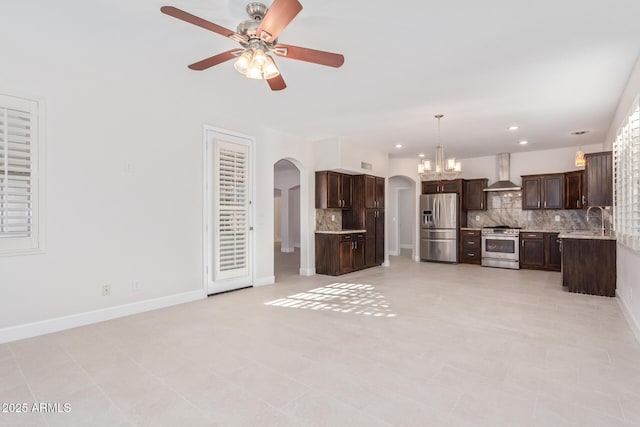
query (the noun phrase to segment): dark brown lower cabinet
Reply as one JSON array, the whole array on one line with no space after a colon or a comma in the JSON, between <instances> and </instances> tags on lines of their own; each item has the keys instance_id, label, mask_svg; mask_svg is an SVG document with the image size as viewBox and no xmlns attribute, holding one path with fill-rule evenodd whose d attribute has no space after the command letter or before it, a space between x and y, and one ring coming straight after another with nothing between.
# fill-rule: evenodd
<instances>
[{"instance_id":1,"label":"dark brown lower cabinet","mask_svg":"<svg viewBox=\"0 0 640 427\"><path fill-rule=\"evenodd\" d=\"M616 288L616 240L586 239L562 239L561 247L562 251L562 284L571 292L614 297Z\"/></svg>"},{"instance_id":2,"label":"dark brown lower cabinet","mask_svg":"<svg viewBox=\"0 0 640 427\"><path fill-rule=\"evenodd\" d=\"M555 271L560 271L561 267L561 258L560 243L558 239L558 233L545 233L545 241L546 245L545 256L545 266L549 269Z\"/></svg>"},{"instance_id":3,"label":"dark brown lower cabinet","mask_svg":"<svg viewBox=\"0 0 640 427\"><path fill-rule=\"evenodd\" d=\"M329 234L323 233L316 233L316 271L318 274L339 275L362 269L366 267L365 258L366 247L365 238L365 233Z\"/></svg>"},{"instance_id":4,"label":"dark brown lower cabinet","mask_svg":"<svg viewBox=\"0 0 640 427\"><path fill-rule=\"evenodd\" d=\"M385 211L382 209L367 209L365 217L366 241L365 251L366 259L366 267L371 267L381 265L384 261L384 219Z\"/></svg>"},{"instance_id":5,"label":"dark brown lower cabinet","mask_svg":"<svg viewBox=\"0 0 640 427\"><path fill-rule=\"evenodd\" d=\"M460 258L462 263L481 264L481 235L480 230L461 230L460 234L461 236L461 249Z\"/></svg>"},{"instance_id":6,"label":"dark brown lower cabinet","mask_svg":"<svg viewBox=\"0 0 640 427\"><path fill-rule=\"evenodd\" d=\"M520 267L523 269L535 269L553 271L560 271L561 264L560 251L560 245L558 241L558 233L532 232L524 231L520 233Z\"/></svg>"},{"instance_id":7,"label":"dark brown lower cabinet","mask_svg":"<svg viewBox=\"0 0 640 427\"><path fill-rule=\"evenodd\" d=\"M545 265L544 237L544 233L540 232L520 232L520 267L524 269L544 269Z\"/></svg>"}]
</instances>

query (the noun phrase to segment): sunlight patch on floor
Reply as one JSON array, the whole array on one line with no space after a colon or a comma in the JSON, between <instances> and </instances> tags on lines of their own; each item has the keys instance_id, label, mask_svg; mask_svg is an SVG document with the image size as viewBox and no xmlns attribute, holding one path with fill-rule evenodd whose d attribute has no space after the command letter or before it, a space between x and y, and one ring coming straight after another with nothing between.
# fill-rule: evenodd
<instances>
[{"instance_id":1,"label":"sunlight patch on floor","mask_svg":"<svg viewBox=\"0 0 640 427\"><path fill-rule=\"evenodd\" d=\"M314 310L319 310L358 314L375 317L394 317L398 315L392 312L389 304L383 295L376 291L373 285L337 282L328 285L265 303L267 305Z\"/></svg>"}]
</instances>

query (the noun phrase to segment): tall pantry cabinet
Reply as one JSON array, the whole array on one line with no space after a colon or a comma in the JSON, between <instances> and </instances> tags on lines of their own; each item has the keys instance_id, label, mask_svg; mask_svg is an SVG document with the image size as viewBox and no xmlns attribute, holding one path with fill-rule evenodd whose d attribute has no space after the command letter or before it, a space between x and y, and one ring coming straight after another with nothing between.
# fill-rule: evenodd
<instances>
[{"instance_id":1,"label":"tall pantry cabinet","mask_svg":"<svg viewBox=\"0 0 640 427\"><path fill-rule=\"evenodd\" d=\"M385 182L384 178L367 175L357 175L352 177L353 181L352 198L352 208L349 214L343 214L343 228L362 229L366 230L366 240L365 251L366 267L370 267L381 265L384 261L384 255L385 211L384 207L385 187Z\"/></svg>"}]
</instances>

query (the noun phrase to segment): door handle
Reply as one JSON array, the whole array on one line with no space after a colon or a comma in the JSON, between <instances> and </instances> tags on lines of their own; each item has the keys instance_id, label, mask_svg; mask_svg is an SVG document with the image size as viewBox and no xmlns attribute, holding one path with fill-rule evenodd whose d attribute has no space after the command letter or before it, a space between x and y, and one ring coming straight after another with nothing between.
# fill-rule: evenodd
<instances>
[{"instance_id":1,"label":"door handle","mask_svg":"<svg viewBox=\"0 0 640 427\"><path fill-rule=\"evenodd\" d=\"M579 208L579 200L576 200L576 208Z\"/></svg>"},{"instance_id":2,"label":"door handle","mask_svg":"<svg viewBox=\"0 0 640 427\"><path fill-rule=\"evenodd\" d=\"M547 206L547 202L545 199L544 204L544 208L548 207Z\"/></svg>"},{"instance_id":3,"label":"door handle","mask_svg":"<svg viewBox=\"0 0 640 427\"><path fill-rule=\"evenodd\" d=\"M521 245L523 248L525 246L525 242L526 241L522 240Z\"/></svg>"},{"instance_id":4,"label":"door handle","mask_svg":"<svg viewBox=\"0 0 640 427\"><path fill-rule=\"evenodd\" d=\"M540 201L537 202L537 207L540 208Z\"/></svg>"}]
</instances>

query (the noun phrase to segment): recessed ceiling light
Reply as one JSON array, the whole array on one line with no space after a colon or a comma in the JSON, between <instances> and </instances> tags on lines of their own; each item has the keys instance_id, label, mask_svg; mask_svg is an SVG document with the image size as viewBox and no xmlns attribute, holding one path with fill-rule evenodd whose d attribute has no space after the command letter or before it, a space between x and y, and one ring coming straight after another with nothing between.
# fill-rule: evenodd
<instances>
[{"instance_id":1,"label":"recessed ceiling light","mask_svg":"<svg viewBox=\"0 0 640 427\"><path fill-rule=\"evenodd\" d=\"M419 155L420 159L421 158L425 157L425 154L421 153Z\"/></svg>"},{"instance_id":2,"label":"recessed ceiling light","mask_svg":"<svg viewBox=\"0 0 640 427\"><path fill-rule=\"evenodd\" d=\"M590 132L589 130L582 130L580 131L574 131L570 133L573 135L583 135Z\"/></svg>"},{"instance_id":3,"label":"recessed ceiling light","mask_svg":"<svg viewBox=\"0 0 640 427\"><path fill-rule=\"evenodd\" d=\"M508 127L509 132L510 131L514 131L519 129L520 127L517 125L512 125Z\"/></svg>"},{"instance_id":4,"label":"recessed ceiling light","mask_svg":"<svg viewBox=\"0 0 640 427\"><path fill-rule=\"evenodd\" d=\"M395 148L401 148L404 146L401 144L395 144Z\"/></svg>"},{"instance_id":5,"label":"recessed ceiling light","mask_svg":"<svg viewBox=\"0 0 640 427\"><path fill-rule=\"evenodd\" d=\"M519 141L519 143L520 145L524 145L528 144L528 141L526 140L523 140Z\"/></svg>"}]
</instances>

